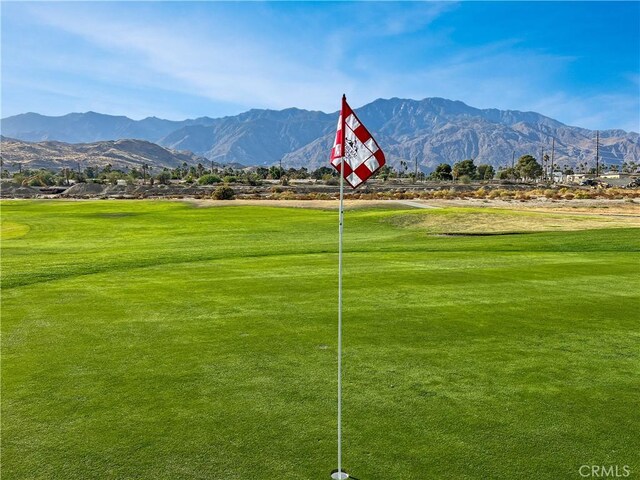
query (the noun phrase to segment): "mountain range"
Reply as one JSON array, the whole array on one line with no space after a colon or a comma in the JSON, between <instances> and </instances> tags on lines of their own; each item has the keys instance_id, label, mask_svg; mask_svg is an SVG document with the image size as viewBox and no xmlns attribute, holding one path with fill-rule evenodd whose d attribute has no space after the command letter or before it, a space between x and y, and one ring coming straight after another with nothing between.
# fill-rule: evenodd
<instances>
[{"instance_id":1,"label":"mountain range","mask_svg":"<svg viewBox=\"0 0 640 480\"><path fill-rule=\"evenodd\" d=\"M253 109L239 115L220 118L203 117L178 122L151 117L136 121L123 116L113 116L90 112L51 117L30 113L5 118L0 122L3 136L30 142L56 141L70 143L83 143L136 139L157 144L171 152L188 156L187 163L201 162L203 157L221 164L270 165L282 161L283 165L313 169L326 164L334 136L338 114L289 108L281 111ZM357 114L377 139L391 164L397 166L403 159L412 166L416 158L422 170L429 171L440 163L450 163L469 158L496 166L511 164L512 156L530 154L539 157L542 149L550 155L553 143L556 163L574 166L580 163L595 164L596 148L596 131L570 126L538 113L491 109L477 109L461 102L438 98L418 100L392 98L377 100L357 109ZM640 134L621 130L601 130L599 134L599 154L604 163L640 162Z\"/></svg>"},{"instance_id":2,"label":"mountain range","mask_svg":"<svg viewBox=\"0 0 640 480\"><path fill-rule=\"evenodd\" d=\"M4 137L0 137L2 148L1 157L5 168L15 171L20 166L27 169L47 168L57 170L64 167L72 168L103 167L108 164L119 169L141 168L143 164L158 168L163 167L175 168L184 164L193 165L200 163L207 168L211 166L218 167L223 166L188 152L181 152L165 148L148 141L131 139L103 141L88 143L78 143L74 144L56 141L28 142ZM231 164L236 168L243 165Z\"/></svg>"}]
</instances>

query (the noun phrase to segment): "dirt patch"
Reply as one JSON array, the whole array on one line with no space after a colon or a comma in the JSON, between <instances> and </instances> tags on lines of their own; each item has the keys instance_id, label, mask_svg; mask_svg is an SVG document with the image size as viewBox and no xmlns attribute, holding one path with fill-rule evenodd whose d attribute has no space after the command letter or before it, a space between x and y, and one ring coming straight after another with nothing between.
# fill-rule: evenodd
<instances>
[{"instance_id":1,"label":"dirt patch","mask_svg":"<svg viewBox=\"0 0 640 480\"><path fill-rule=\"evenodd\" d=\"M391 217L385 220L395 225L408 228L423 230L430 234L443 235L474 236L502 235L554 231L570 231L607 228L640 228L640 217L635 216L586 214L571 215L566 213L497 209L483 211L473 210L469 211L453 209L423 211L418 214L402 214Z\"/></svg>"},{"instance_id":2,"label":"dirt patch","mask_svg":"<svg viewBox=\"0 0 640 480\"><path fill-rule=\"evenodd\" d=\"M640 216L640 201L617 200L609 199L595 199L553 200L542 198L527 200L526 202L492 199L429 200L424 202L434 206L448 207L452 206L461 207L498 208L519 211L544 212L598 215L615 215Z\"/></svg>"},{"instance_id":3,"label":"dirt patch","mask_svg":"<svg viewBox=\"0 0 640 480\"><path fill-rule=\"evenodd\" d=\"M475 237L498 236L521 235L525 235L534 232L486 232L482 233L471 232L467 233L448 233L434 234L434 236L443 237Z\"/></svg>"},{"instance_id":4,"label":"dirt patch","mask_svg":"<svg viewBox=\"0 0 640 480\"><path fill-rule=\"evenodd\" d=\"M64 197L86 197L100 195L105 191L105 185L96 183L78 183L73 185L64 192L61 196Z\"/></svg>"}]
</instances>

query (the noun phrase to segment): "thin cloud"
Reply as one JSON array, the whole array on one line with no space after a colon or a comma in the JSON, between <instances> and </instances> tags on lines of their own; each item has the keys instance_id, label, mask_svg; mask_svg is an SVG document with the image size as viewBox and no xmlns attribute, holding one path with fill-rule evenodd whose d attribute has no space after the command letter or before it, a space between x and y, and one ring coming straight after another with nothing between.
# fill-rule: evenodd
<instances>
[{"instance_id":1,"label":"thin cloud","mask_svg":"<svg viewBox=\"0 0 640 480\"><path fill-rule=\"evenodd\" d=\"M375 3L312 5L278 3L242 4L191 4L183 9L174 6L175 16L152 4L32 4L23 7L20 21L27 27L35 21L38 28L72 38L77 46L59 51L45 48L25 51L23 71L2 72L13 84L30 79L35 67L54 87L90 104L99 103L112 113L128 100L117 101L117 93L137 89L145 95L156 92L170 98L171 92L195 102L200 97L203 105L225 105L225 112L236 113L249 108L285 108L293 106L315 110L336 111L340 94L347 93L354 107L381 97L421 98L435 96L460 100L477 107L539 111L566 123L587 122L580 126L593 127L600 121L625 128L637 124L633 109L639 103L622 92L608 101L597 98L597 111L586 95L570 95L558 89L558 79L569 72L577 58L528 48L528 42L520 37L462 47L454 41L454 31L440 20L462 6L454 3L403 3L400 9L397 4ZM138 112L161 115L180 110L176 103L163 106L144 97L129 100ZM630 83L639 81L637 74L628 76ZM200 113L217 116L217 110Z\"/></svg>"},{"instance_id":2,"label":"thin cloud","mask_svg":"<svg viewBox=\"0 0 640 480\"><path fill-rule=\"evenodd\" d=\"M273 52L250 39L230 36L213 32L203 35L190 31L183 25L147 25L145 21L137 22L112 18L99 18L83 13L68 14L58 8L43 12L40 8L37 14L41 22L73 34L108 50L117 50L130 65L148 69L167 78L178 80L183 89L195 90L201 95L211 99L246 104L284 108L292 104L310 107L309 97L314 97L323 103L330 98L335 98L335 88L330 86L348 83L348 79L336 71L330 72L299 63L299 59L290 59ZM137 78L142 84L144 78Z\"/></svg>"}]
</instances>

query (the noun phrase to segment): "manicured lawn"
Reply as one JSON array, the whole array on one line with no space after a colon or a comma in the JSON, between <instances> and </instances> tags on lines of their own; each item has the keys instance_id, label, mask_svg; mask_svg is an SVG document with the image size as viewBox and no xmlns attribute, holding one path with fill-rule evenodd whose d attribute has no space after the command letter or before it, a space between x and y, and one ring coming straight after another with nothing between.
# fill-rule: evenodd
<instances>
[{"instance_id":1,"label":"manicured lawn","mask_svg":"<svg viewBox=\"0 0 640 480\"><path fill-rule=\"evenodd\" d=\"M326 479L335 466L336 362L337 215L336 211L261 207L197 208L184 203L157 201L34 202L2 202L2 479ZM629 465L633 477L640 475L640 229L605 225L596 229L488 236L446 236L429 234L456 233L456 224L480 233L477 222L492 222L474 209L412 210L408 208L348 210L345 223L344 306L344 464L359 480L404 479L577 479L580 465Z\"/></svg>"}]
</instances>

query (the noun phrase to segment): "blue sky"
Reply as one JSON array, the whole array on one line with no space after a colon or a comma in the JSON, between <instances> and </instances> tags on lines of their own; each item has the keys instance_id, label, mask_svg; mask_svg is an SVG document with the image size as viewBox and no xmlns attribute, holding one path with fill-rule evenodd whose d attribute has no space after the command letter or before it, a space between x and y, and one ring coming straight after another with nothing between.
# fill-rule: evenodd
<instances>
[{"instance_id":1,"label":"blue sky","mask_svg":"<svg viewBox=\"0 0 640 480\"><path fill-rule=\"evenodd\" d=\"M291 106L329 112L337 110L344 91L355 108L381 97L422 98L436 96L462 101L476 107L538 111L566 123L594 129L617 128L640 131L640 2L451 2L441 3L327 2L139 2L59 3L55 2L2 2L2 117L30 111L51 115L90 110L139 118L154 116L173 119L233 115L252 108L284 109Z\"/></svg>"}]
</instances>

